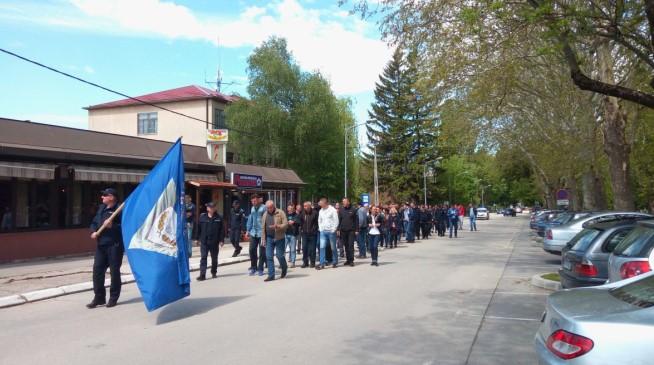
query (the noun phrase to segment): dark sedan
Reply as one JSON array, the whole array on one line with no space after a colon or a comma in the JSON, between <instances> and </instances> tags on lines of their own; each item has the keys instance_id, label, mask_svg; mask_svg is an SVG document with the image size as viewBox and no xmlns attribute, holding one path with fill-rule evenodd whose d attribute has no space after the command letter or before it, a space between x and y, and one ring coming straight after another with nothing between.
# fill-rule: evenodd
<instances>
[{"instance_id":1,"label":"dark sedan","mask_svg":"<svg viewBox=\"0 0 654 365\"><path fill-rule=\"evenodd\" d=\"M570 288L602 285L608 280L608 260L611 253L620 242L635 228L637 223L633 220L623 220L592 225L584 229L571 240L562 250L562 264L559 271L562 288Z\"/></svg>"}]
</instances>

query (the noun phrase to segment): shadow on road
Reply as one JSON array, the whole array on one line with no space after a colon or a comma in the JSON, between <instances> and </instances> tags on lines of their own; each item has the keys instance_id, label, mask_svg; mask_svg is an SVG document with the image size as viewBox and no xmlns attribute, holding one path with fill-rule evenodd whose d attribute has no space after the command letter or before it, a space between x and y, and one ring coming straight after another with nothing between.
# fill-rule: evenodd
<instances>
[{"instance_id":1,"label":"shadow on road","mask_svg":"<svg viewBox=\"0 0 654 365\"><path fill-rule=\"evenodd\" d=\"M218 307L246 298L247 296L230 296L226 297L198 298L188 298L173 303L165 307L157 316L157 325L165 324L171 322L201 314L206 313Z\"/></svg>"}]
</instances>

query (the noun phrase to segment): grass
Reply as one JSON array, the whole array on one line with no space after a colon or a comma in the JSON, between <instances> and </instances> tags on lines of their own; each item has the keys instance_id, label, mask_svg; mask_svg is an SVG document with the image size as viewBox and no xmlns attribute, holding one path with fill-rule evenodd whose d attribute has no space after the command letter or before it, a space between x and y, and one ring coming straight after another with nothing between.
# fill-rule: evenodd
<instances>
[{"instance_id":1,"label":"grass","mask_svg":"<svg viewBox=\"0 0 654 365\"><path fill-rule=\"evenodd\" d=\"M544 279L549 280L560 282L560 277L558 273L547 273L540 276Z\"/></svg>"}]
</instances>

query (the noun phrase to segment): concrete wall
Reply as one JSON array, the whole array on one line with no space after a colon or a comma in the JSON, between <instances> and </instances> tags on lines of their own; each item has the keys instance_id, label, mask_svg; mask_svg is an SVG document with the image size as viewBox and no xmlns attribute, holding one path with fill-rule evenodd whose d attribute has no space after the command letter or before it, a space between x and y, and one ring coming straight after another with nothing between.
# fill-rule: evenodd
<instances>
[{"instance_id":1,"label":"concrete wall","mask_svg":"<svg viewBox=\"0 0 654 365\"><path fill-rule=\"evenodd\" d=\"M175 142L181 135L184 144L200 146L206 146L206 123L191 119L159 109L146 105L134 105L124 107L90 110L88 114L88 126L90 130L160 140ZM159 104L166 108L203 120L207 120L207 100L192 100L186 101L165 103ZM157 134L137 135L137 113L148 113L157 111ZM225 109L224 104L209 100L208 107L209 128L213 119L213 108Z\"/></svg>"},{"instance_id":2,"label":"concrete wall","mask_svg":"<svg viewBox=\"0 0 654 365\"><path fill-rule=\"evenodd\" d=\"M0 234L0 263L18 260L22 260L57 256L89 253L94 251L96 246L95 241L90 238L90 230L87 228L79 229L66 229L28 232L6 233Z\"/></svg>"}]
</instances>

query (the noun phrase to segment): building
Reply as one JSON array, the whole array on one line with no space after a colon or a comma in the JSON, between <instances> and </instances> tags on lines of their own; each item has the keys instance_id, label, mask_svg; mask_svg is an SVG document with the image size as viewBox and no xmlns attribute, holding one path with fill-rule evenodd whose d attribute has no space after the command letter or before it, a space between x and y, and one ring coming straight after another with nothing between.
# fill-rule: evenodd
<instances>
[{"instance_id":1,"label":"building","mask_svg":"<svg viewBox=\"0 0 654 365\"><path fill-rule=\"evenodd\" d=\"M225 116L224 111L227 104L235 100L235 96L228 96L204 87L193 85L172 89L139 96L134 99L124 99L87 107L88 113L88 126L90 130L165 141L174 142L181 136L185 144L200 146L206 146L207 136L206 130L225 128ZM154 104L172 110L179 114L172 113L142 102ZM180 114L184 114L196 119L189 118Z\"/></svg>"},{"instance_id":2,"label":"building","mask_svg":"<svg viewBox=\"0 0 654 365\"><path fill-rule=\"evenodd\" d=\"M0 223L0 262L43 257L86 253L94 250L95 244L90 238L89 225L98 207L100 191L109 186L117 188L121 199L127 197L168 149L172 142L85 130L0 118ZM248 165L217 165L209 160L206 147L185 144L183 148L186 177L185 191L193 197L198 211L205 202L214 201L221 212L227 210L233 199L243 199L254 191L262 192L280 204L300 199L300 187L305 184L293 171ZM238 186L227 181L232 173L258 176L261 183L253 188Z\"/></svg>"}]
</instances>

